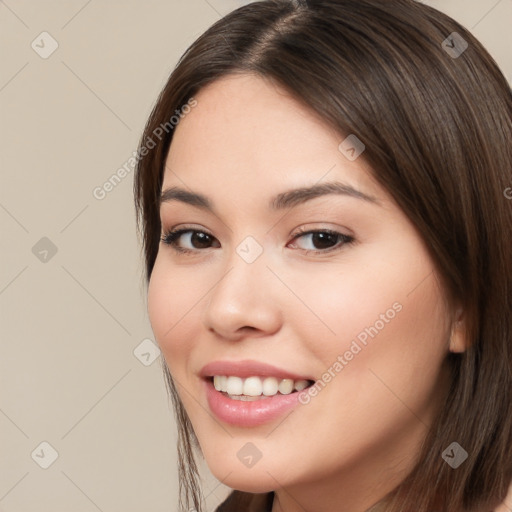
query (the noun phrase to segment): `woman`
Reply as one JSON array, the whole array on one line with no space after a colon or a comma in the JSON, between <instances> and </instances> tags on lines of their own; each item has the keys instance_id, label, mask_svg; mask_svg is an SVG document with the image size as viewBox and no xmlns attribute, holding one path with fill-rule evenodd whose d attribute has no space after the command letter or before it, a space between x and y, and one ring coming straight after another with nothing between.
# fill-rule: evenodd
<instances>
[{"instance_id":1,"label":"woman","mask_svg":"<svg viewBox=\"0 0 512 512\"><path fill-rule=\"evenodd\" d=\"M217 22L185 52L158 99L141 139L134 191L145 256L149 319L164 357L164 369L179 428L180 493L182 509L202 510L194 450L201 453L215 477L234 490L217 511L431 512L436 511L485 512L511 506L504 498L512 478L512 204L507 193L512 185L512 97L510 87L490 55L472 35L448 16L413 0L271 0L245 5Z\"/></svg>"}]
</instances>

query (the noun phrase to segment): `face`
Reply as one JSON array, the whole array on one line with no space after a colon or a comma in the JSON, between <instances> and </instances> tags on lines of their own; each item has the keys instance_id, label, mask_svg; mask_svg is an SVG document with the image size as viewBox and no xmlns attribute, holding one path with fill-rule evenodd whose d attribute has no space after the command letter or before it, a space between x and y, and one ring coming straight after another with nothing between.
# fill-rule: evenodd
<instances>
[{"instance_id":1,"label":"face","mask_svg":"<svg viewBox=\"0 0 512 512\"><path fill-rule=\"evenodd\" d=\"M179 122L168 154L162 189L166 197L161 206L162 240L148 289L148 310L152 328L213 475L230 487L251 492L265 492L283 487L307 500L307 490L321 487L327 495L346 481L345 503L378 497L403 478L412 465L446 387L443 362L448 351L451 326L446 301L426 246L408 218L373 177L363 155L338 147L345 138L325 125L317 116L270 82L248 74L222 78L198 92L196 107ZM315 383L299 393L286 386L305 385L304 380ZM230 377L216 380L227 392L214 389L211 375ZM289 191L320 186L325 188L295 194ZM243 395L263 393L268 395L241 400ZM204 197L176 193L177 189Z\"/></svg>"}]
</instances>

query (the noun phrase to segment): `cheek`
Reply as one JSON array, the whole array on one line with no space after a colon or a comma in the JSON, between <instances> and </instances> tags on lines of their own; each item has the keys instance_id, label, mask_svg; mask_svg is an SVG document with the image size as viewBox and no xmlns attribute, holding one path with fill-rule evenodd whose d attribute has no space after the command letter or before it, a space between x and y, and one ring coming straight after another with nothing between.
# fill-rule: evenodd
<instances>
[{"instance_id":1,"label":"cheek","mask_svg":"<svg viewBox=\"0 0 512 512\"><path fill-rule=\"evenodd\" d=\"M157 342L162 345L163 338L166 330L172 326L172 322L170 316L174 310L171 299L172 295L170 291L172 284L165 279L165 275L162 271L162 265L159 264L159 259L157 258L149 281L147 298L148 304L148 316Z\"/></svg>"},{"instance_id":2,"label":"cheek","mask_svg":"<svg viewBox=\"0 0 512 512\"><path fill-rule=\"evenodd\" d=\"M329 358L325 359L325 349L323 355L327 367L331 367L340 354L343 359L343 367L337 374L332 390L326 397L340 424L345 424L347 415L352 414L359 419L361 432L367 432L370 440L374 428L390 433L402 422L415 421L415 415L426 420L435 404L442 362L446 355L449 327L442 299L435 278L431 276L412 292L410 287L394 287L389 282L389 287L378 296L371 296L359 306L346 302L347 309L339 314L337 325L341 334L340 343L331 343ZM376 427L371 417L381 417L381 426ZM340 408L340 396L344 404Z\"/></svg>"},{"instance_id":3,"label":"cheek","mask_svg":"<svg viewBox=\"0 0 512 512\"><path fill-rule=\"evenodd\" d=\"M358 395L368 388L368 381L383 388L376 375L382 374L386 381L401 389L407 388L407 382L417 384L427 395L436 383L441 364L448 350L449 325L443 292L432 270L432 262L419 242L404 237L404 243L380 246L378 251L369 251L366 260L364 255L353 260L346 259L344 266L331 272L320 269L306 273L307 277L293 276L294 290L310 311L301 306L288 310L304 340L312 340L307 347L319 364L317 369L322 374L330 368L332 373L345 375L344 380L338 379L338 384L345 386L349 382ZM343 358L343 368L336 364L339 355Z\"/></svg>"},{"instance_id":4,"label":"cheek","mask_svg":"<svg viewBox=\"0 0 512 512\"><path fill-rule=\"evenodd\" d=\"M401 321L405 304L409 302L404 290L410 288L402 285L397 277L390 274L389 270L362 265L358 265L345 269L326 272L323 268L289 275L288 282L293 282L294 292L301 300L302 304L296 300L290 300L287 309L287 317L299 332L300 338L310 341L308 348L326 365L351 347L352 341L357 340L362 348L374 337L379 337L389 329L389 325ZM387 275L387 279L383 279L383 275Z\"/></svg>"},{"instance_id":5,"label":"cheek","mask_svg":"<svg viewBox=\"0 0 512 512\"><path fill-rule=\"evenodd\" d=\"M185 273L185 277L178 271L173 271L167 267L163 261L157 257L148 288L148 315L155 338L162 352L171 373L180 370L187 355L193 348L196 336L192 333L191 326L198 326L198 321L194 314L203 293L198 287L194 286L194 277Z\"/></svg>"}]
</instances>

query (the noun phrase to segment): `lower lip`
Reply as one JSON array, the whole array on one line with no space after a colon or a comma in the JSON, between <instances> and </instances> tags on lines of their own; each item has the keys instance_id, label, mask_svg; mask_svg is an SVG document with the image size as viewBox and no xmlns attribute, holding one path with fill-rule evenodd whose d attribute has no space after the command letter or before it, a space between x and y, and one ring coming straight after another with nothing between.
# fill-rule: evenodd
<instances>
[{"instance_id":1,"label":"lower lip","mask_svg":"<svg viewBox=\"0 0 512 512\"><path fill-rule=\"evenodd\" d=\"M278 394L271 397L262 398L258 400L250 401L244 401L231 399L220 392L216 390L211 380L204 380L206 388L206 394L208 403L211 410L219 419L229 424L245 427L254 427L272 421L299 404L299 392L294 392L287 395Z\"/></svg>"}]
</instances>

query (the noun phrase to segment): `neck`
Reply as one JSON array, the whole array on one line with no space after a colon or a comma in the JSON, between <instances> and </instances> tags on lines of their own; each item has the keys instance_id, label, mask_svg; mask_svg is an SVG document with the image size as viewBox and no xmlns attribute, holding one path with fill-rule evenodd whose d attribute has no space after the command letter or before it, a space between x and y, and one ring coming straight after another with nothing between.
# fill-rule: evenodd
<instances>
[{"instance_id":1,"label":"neck","mask_svg":"<svg viewBox=\"0 0 512 512\"><path fill-rule=\"evenodd\" d=\"M373 512L385 512L386 508L387 496L402 482L412 469L416 462L412 456L407 457L404 453L417 454L420 446L416 445L412 446L399 435L397 439L406 450L397 456L396 445L391 444L388 450L381 449L380 453L373 452L368 459L358 461L357 466L352 465L344 471L328 475L319 475L315 480L307 483L303 482L289 486L276 489L272 508L272 512L303 512L307 511L322 512L365 512L369 509ZM417 426L416 439L421 443L425 434L425 426L418 422Z\"/></svg>"}]
</instances>

